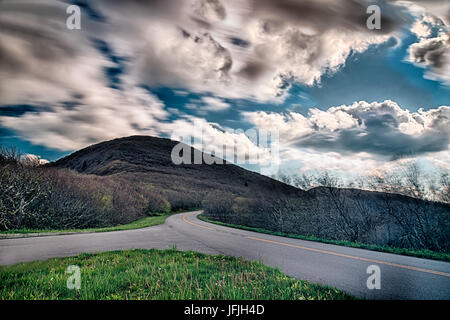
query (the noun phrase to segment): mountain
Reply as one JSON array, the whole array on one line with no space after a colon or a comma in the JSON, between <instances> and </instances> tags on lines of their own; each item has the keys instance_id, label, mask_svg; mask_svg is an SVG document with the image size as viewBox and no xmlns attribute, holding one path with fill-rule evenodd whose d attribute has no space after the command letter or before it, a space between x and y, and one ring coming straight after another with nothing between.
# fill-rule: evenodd
<instances>
[{"instance_id":1,"label":"mountain","mask_svg":"<svg viewBox=\"0 0 450 320\"><path fill-rule=\"evenodd\" d=\"M405 248L426 249L446 252L450 250L450 226L449 205L417 199L402 195L364 190L327 187L319 187L305 191L229 163L217 164L174 164L171 157L172 151L179 142L167 139L145 136L132 136L99 143L80 150L46 166L73 170L80 173L59 171L66 177L72 177L71 183L80 188L77 193L86 192L98 203L110 211L108 223L133 221L149 212L163 212L169 210L189 209L202 207L209 218L226 222L271 230L335 240L346 240L377 245ZM194 154L205 156L200 151L184 145L193 158Z\"/></svg>"},{"instance_id":2,"label":"mountain","mask_svg":"<svg viewBox=\"0 0 450 320\"><path fill-rule=\"evenodd\" d=\"M154 186L162 189L189 192L199 192L203 193L216 190L229 192L239 195L245 195L270 192L272 194L305 195L304 191L270 178L229 163L217 164L174 164L171 158L172 150L179 142L168 139L148 136L132 136L99 143L80 150L48 165L54 167L72 169L84 174L91 174L103 176L110 176L119 175L135 181L150 183ZM202 152L186 146L186 148L191 150L191 155Z\"/></svg>"}]
</instances>

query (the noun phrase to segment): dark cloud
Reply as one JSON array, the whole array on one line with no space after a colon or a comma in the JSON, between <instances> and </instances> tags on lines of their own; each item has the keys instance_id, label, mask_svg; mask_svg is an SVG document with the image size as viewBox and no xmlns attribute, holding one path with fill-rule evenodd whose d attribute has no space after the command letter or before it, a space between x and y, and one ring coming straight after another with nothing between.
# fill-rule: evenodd
<instances>
[{"instance_id":1,"label":"dark cloud","mask_svg":"<svg viewBox=\"0 0 450 320\"><path fill-rule=\"evenodd\" d=\"M14 37L28 43L28 48L35 58L49 61L63 57L72 57L79 52L71 37L63 37L61 33L56 30L48 29L39 26L39 22L37 19L34 24L27 24L25 20L18 19L13 22L0 20L0 33L6 34L10 37ZM6 55L5 53L0 55L0 58L7 59L15 59L10 55ZM8 61L0 61L2 65L8 63ZM61 21L65 21L62 18Z\"/></svg>"},{"instance_id":2,"label":"dark cloud","mask_svg":"<svg viewBox=\"0 0 450 320\"><path fill-rule=\"evenodd\" d=\"M0 101L4 104L17 104L26 103L37 104L53 102L56 95L63 96L67 92L82 91L77 88L84 87L81 81L83 70L89 69L92 73L85 78L95 78L94 71L102 62L86 37L91 33L87 30L82 31L68 29L66 25L67 14L66 10L70 3L45 1L15 0L17 1L0 1L0 61L2 76L6 79L0 79ZM82 28L87 27L88 23L82 20ZM43 91L51 87L50 93Z\"/></svg>"},{"instance_id":3,"label":"dark cloud","mask_svg":"<svg viewBox=\"0 0 450 320\"><path fill-rule=\"evenodd\" d=\"M442 81L446 84L450 84L450 34L449 29L441 19L435 16L428 14L422 14L419 20L413 25L412 32L416 34L418 41L409 47L409 61L426 69L425 78ZM450 11L450 3L448 7Z\"/></svg>"},{"instance_id":4,"label":"dark cloud","mask_svg":"<svg viewBox=\"0 0 450 320\"><path fill-rule=\"evenodd\" d=\"M263 62L256 60L252 60L254 61L248 61L238 72L239 75L245 78L250 80L254 80L260 78L262 74L263 74L267 71L268 67Z\"/></svg>"},{"instance_id":5,"label":"dark cloud","mask_svg":"<svg viewBox=\"0 0 450 320\"><path fill-rule=\"evenodd\" d=\"M254 14L268 20L284 22L288 22L293 24L308 25L315 29L324 31L329 29L340 28L366 32L372 32L389 33L400 27L405 21L406 17L402 14L398 8L382 0L368 2L361 0L328 0L324 1L310 0L253 0ZM377 4L381 9L381 30L369 30L366 25L366 21L369 16L366 11L368 6L372 4Z\"/></svg>"},{"instance_id":6,"label":"dark cloud","mask_svg":"<svg viewBox=\"0 0 450 320\"><path fill-rule=\"evenodd\" d=\"M0 62L18 73L46 81L60 70L57 65L75 64L87 55L97 59L91 50L97 50L108 60L105 67L101 70L108 86L115 89L121 89L123 76L130 76L133 80L152 86L177 85L193 90L233 96L258 96L266 95L272 98L283 95L282 77L310 85L319 80L324 72L333 72L342 65L353 47L365 48L365 43L381 43L381 39L370 39L365 34L355 35L355 41L347 36L337 40L340 46L329 50L325 47L329 37L322 37L321 32L343 27L345 33L368 31L365 26L367 2L360 0L247 0L228 2L221 0L102 0L90 1L84 0L56 1L51 5L43 1L19 0L0 4L2 12L11 12L11 18L5 19L0 18L0 37L3 33L22 41L28 52L20 59L11 50L11 46L0 44ZM72 31L65 29L66 9L69 4L79 5L82 10L82 32ZM398 9L393 9L381 1L380 5L390 13L382 14L382 34L394 29L393 17L397 15ZM250 25L255 22L261 23L265 32L272 35L267 43ZM47 72L35 68L41 61L56 66ZM302 26L311 27L317 33L312 37L304 32ZM131 56L126 66L121 59L122 51ZM241 88L243 81L249 85L249 90ZM180 34L173 33L173 29L182 30ZM93 38L103 40L91 42ZM56 83L60 78L50 80Z\"/></svg>"},{"instance_id":7,"label":"dark cloud","mask_svg":"<svg viewBox=\"0 0 450 320\"><path fill-rule=\"evenodd\" d=\"M424 63L434 68L440 68L444 66L446 61L445 56L448 52L450 44L450 39L436 38L432 38L412 46L410 50L411 55L414 61L420 63Z\"/></svg>"},{"instance_id":8,"label":"dark cloud","mask_svg":"<svg viewBox=\"0 0 450 320\"><path fill-rule=\"evenodd\" d=\"M301 148L312 148L322 150L333 151L341 153L350 153L365 152L383 156L387 156L393 159L406 156L414 155L418 155L430 152L437 152L447 150L450 140L447 132L430 129L419 135L410 135L403 132L399 129L399 124L396 118L388 114L373 116L363 121L362 125L357 128L345 129L338 130L337 132L317 132L302 138L295 142L295 145Z\"/></svg>"},{"instance_id":9,"label":"dark cloud","mask_svg":"<svg viewBox=\"0 0 450 320\"><path fill-rule=\"evenodd\" d=\"M410 46L409 50L410 56L410 60L413 62L423 66L429 68L429 75L432 78L441 78L447 81L450 81L449 71L450 72L450 34L441 34L440 36L428 39L422 39L421 41Z\"/></svg>"}]
</instances>

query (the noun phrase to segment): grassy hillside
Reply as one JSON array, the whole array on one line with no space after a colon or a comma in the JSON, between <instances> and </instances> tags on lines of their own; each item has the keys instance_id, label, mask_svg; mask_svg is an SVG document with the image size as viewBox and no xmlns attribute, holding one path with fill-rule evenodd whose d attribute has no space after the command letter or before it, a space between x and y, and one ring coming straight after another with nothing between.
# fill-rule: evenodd
<instances>
[{"instance_id":1,"label":"grassy hillside","mask_svg":"<svg viewBox=\"0 0 450 320\"><path fill-rule=\"evenodd\" d=\"M0 299L162 299L272 299L277 300L296 299L351 299L352 297L339 290L310 283L306 281L300 281L287 276L275 269L267 267L260 263L224 256L213 256L190 252L180 252L173 250L134 250L130 251L118 251L95 254L84 254L74 257L53 259L46 261L34 262L5 267L0 267ZM69 275L64 273L68 265L77 265L81 272L81 289L69 290L66 285Z\"/></svg>"}]
</instances>

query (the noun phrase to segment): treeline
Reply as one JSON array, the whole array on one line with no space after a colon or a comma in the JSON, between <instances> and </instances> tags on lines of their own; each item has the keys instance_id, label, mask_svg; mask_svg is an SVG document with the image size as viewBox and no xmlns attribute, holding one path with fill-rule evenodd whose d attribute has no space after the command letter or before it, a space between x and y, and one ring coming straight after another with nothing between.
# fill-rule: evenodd
<instances>
[{"instance_id":1,"label":"treeline","mask_svg":"<svg viewBox=\"0 0 450 320\"><path fill-rule=\"evenodd\" d=\"M81 228L110 226L127 223L148 215L153 215L165 213L175 210L195 208L200 205L202 199L191 195L186 195L172 191L161 190L147 183L129 179L118 174L109 176L101 176L82 174L70 170L47 167L40 164L38 159L22 157L14 148L0 148L0 230L25 229L58 229Z\"/></svg>"},{"instance_id":2,"label":"treeline","mask_svg":"<svg viewBox=\"0 0 450 320\"><path fill-rule=\"evenodd\" d=\"M304 197L274 197L269 194L260 194L250 198L245 198L230 194L212 193L207 196L204 202L204 213L208 218L228 223L260 228L287 233L309 236L332 240L345 240L362 243L401 248L409 248L418 250L425 249L441 252L450 252L450 205L401 195L382 192L373 192L355 189L348 189L327 186L310 189Z\"/></svg>"},{"instance_id":3,"label":"treeline","mask_svg":"<svg viewBox=\"0 0 450 320\"><path fill-rule=\"evenodd\" d=\"M391 170L370 175L354 175L345 179L340 175L327 172L316 172L312 171L301 174L297 174L287 175L282 173L275 176L273 178L301 189L306 190L321 186L358 189L394 193L431 201L450 203L450 171L443 168L425 168L416 161L412 161L403 166L399 166Z\"/></svg>"}]
</instances>

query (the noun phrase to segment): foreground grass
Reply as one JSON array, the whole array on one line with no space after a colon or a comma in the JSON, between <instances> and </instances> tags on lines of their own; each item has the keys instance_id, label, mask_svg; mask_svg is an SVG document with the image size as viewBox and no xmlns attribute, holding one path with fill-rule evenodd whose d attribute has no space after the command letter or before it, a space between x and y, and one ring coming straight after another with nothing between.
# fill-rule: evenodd
<instances>
[{"instance_id":1,"label":"foreground grass","mask_svg":"<svg viewBox=\"0 0 450 320\"><path fill-rule=\"evenodd\" d=\"M180 213L179 211L175 213L165 214L161 214L153 216L146 217L132 222L128 224L120 225L109 227L97 228L75 229L19 229L4 231L0 231L0 235L16 234L39 233L57 233L80 232L104 232L126 230L136 229L148 227L162 224L165 222L166 218L173 214Z\"/></svg>"},{"instance_id":2,"label":"foreground grass","mask_svg":"<svg viewBox=\"0 0 450 320\"><path fill-rule=\"evenodd\" d=\"M225 256L214 256L191 252L181 252L174 250L154 250L115 251L95 254L83 254L73 257L52 259L4 267L0 267L0 299L143 299L321 299L353 299L349 295L336 289L294 279L285 275L276 269L265 266L261 263ZM81 289L69 290L66 285L69 275L64 273L68 265L78 265L81 270Z\"/></svg>"},{"instance_id":3,"label":"foreground grass","mask_svg":"<svg viewBox=\"0 0 450 320\"><path fill-rule=\"evenodd\" d=\"M229 227L250 231L279 236L304 240L313 241L343 246L352 247L395 254L411 256L416 257L450 262L450 254L446 253L437 252L429 250L418 250L385 246L374 245L348 241L344 240L332 240L320 238L313 236L306 236L295 234L284 233L260 228L231 224L209 219L202 214L197 217L203 221Z\"/></svg>"}]
</instances>

